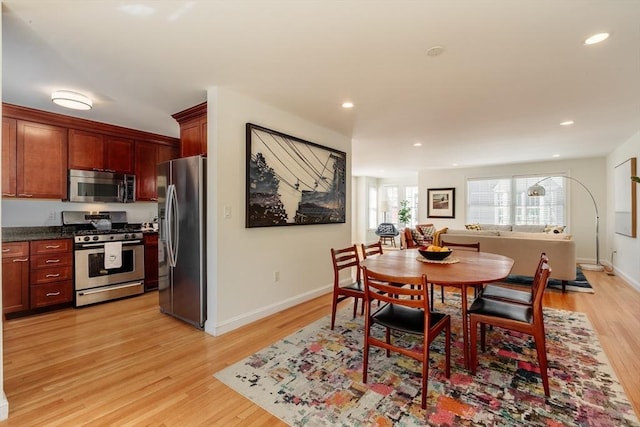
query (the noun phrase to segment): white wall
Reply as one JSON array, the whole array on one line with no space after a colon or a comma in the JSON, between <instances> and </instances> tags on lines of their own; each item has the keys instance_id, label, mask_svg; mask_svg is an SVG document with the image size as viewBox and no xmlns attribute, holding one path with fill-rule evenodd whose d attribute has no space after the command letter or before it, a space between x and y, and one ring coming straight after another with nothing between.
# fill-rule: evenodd
<instances>
[{"instance_id":1,"label":"white wall","mask_svg":"<svg viewBox=\"0 0 640 427\"><path fill-rule=\"evenodd\" d=\"M208 228L207 232L208 264L208 320L204 328L209 334L217 335L329 291L333 280L330 247L343 247L351 244L351 142L349 138L326 129L256 100L222 87L208 88ZM347 152L347 222L342 224L313 225L257 228L245 229L245 157L246 153L245 126L247 122L259 125L342 151ZM224 207L231 208L231 218L224 219ZM274 271L279 271L280 281L274 282Z\"/></svg>"},{"instance_id":2,"label":"white wall","mask_svg":"<svg viewBox=\"0 0 640 427\"><path fill-rule=\"evenodd\" d=\"M8 418L9 410L9 403L7 400L4 390L3 349L3 316L0 316L0 393L0 421ZM2 19L0 19L0 43L2 36ZM2 211L0 208L0 223L2 223L3 217ZM2 268L0 264L0 284L1 286ZM2 305L2 294L0 291L0 308ZM0 81L2 81L2 71L0 66ZM0 99L2 99L2 90L0 84ZM2 166L0 161L0 177L2 170ZM0 114L2 111L2 107L0 103ZM2 142L0 139L0 148ZM0 241L0 247L2 244Z\"/></svg>"},{"instance_id":3,"label":"white wall","mask_svg":"<svg viewBox=\"0 0 640 427\"><path fill-rule=\"evenodd\" d=\"M423 219L435 224L438 229L443 227L464 228L466 221L466 179L471 178L532 174L549 175L564 173L580 181L591 191L597 203L600 216L600 259L602 263L609 258L606 244L607 230L604 226L607 222L606 159L602 157L573 160L565 160L486 167L437 170L423 170L419 172L419 204ZM569 205L569 220L567 224L567 230L573 237L576 242L578 262L594 262L596 254L595 211L594 205L588 193L578 184L569 180L565 180L571 189L568 197ZM427 206L426 196L427 188L455 188L455 219L426 218Z\"/></svg>"},{"instance_id":4,"label":"white wall","mask_svg":"<svg viewBox=\"0 0 640 427\"><path fill-rule=\"evenodd\" d=\"M640 291L640 221L637 221L636 238L615 234L614 201L615 191L607 191L608 219L606 226L608 238L606 242L607 255L613 250L617 251L613 257L613 264L615 268L615 273L623 278ZM616 166L630 158L635 157L640 160L640 132L638 132L608 156L606 160L607 177L606 175L607 188L614 189L614 171ZM636 187L636 221L640 213L640 184L633 183ZM635 174L640 174L640 162L638 168Z\"/></svg>"}]
</instances>

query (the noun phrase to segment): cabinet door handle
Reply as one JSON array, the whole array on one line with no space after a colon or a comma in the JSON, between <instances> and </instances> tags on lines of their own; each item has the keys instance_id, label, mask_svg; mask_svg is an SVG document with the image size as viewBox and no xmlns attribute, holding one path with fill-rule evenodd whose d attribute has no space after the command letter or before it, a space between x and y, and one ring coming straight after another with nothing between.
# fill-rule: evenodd
<instances>
[{"instance_id":1,"label":"cabinet door handle","mask_svg":"<svg viewBox=\"0 0 640 427\"><path fill-rule=\"evenodd\" d=\"M58 277L61 275L58 273L56 274L46 274L47 279L48 278Z\"/></svg>"},{"instance_id":2,"label":"cabinet door handle","mask_svg":"<svg viewBox=\"0 0 640 427\"><path fill-rule=\"evenodd\" d=\"M3 253L8 252L10 252L11 249L7 248L3 249L2 250Z\"/></svg>"},{"instance_id":3,"label":"cabinet door handle","mask_svg":"<svg viewBox=\"0 0 640 427\"><path fill-rule=\"evenodd\" d=\"M17 196L24 197L32 197L34 196L30 194L26 194L22 193Z\"/></svg>"},{"instance_id":4,"label":"cabinet door handle","mask_svg":"<svg viewBox=\"0 0 640 427\"><path fill-rule=\"evenodd\" d=\"M60 248L60 245L48 245L47 244L46 249L55 249Z\"/></svg>"},{"instance_id":5,"label":"cabinet door handle","mask_svg":"<svg viewBox=\"0 0 640 427\"><path fill-rule=\"evenodd\" d=\"M61 293L59 290L58 292L54 292L46 293L47 298L48 297L57 296L61 294Z\"/></svg>"},{"instance_id":6,"label":"cabinet door handle","mask_svg":"<svg viewBox=\"0 0 640 427\"><path fill-rule=\"evenodd\" d=\"M30 260L27 258L23 258L25 259L15 259L11 262L26 262Z\"/></svg>"},{"instance_id":7,"label":"cabinet door handle","mask_svg":"<svg viewBox=\"0 0 640 427\"><path fill-rule=\"evenodd\" d=\"M46 260L46 263L58 263L62 260L58 259L50 259Z\"/></svg>"},{"instance_id":8,"label":"cabinet door handle","mask_svg":"<svg viewBox=\"0 0 640 427\"><path fill-rule=\"evenodd\" d=\"M7 197L11 196L15 196L15 194L9 193L2 193L3 196L7 196Z\"/></svg>"}]
</instances>

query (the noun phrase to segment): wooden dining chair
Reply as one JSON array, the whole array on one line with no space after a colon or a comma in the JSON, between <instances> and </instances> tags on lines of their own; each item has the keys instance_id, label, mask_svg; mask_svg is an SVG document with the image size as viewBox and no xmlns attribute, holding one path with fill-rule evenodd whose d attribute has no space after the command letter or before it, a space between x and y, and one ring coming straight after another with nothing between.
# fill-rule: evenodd
<instances>
[{"instance_id":1,"label":"wooden dining chair","mask_svg":"<svg viewBox=\"0 0 640 427\"><path fill-rule=\"evenodd\" d=\"M350 247L339 249L332 248L331 252L334 274L333 294L332 303L331 329L334 330L335 319L338 303L346 299L354 298L353 307L353 317L356 318L358 301L364 301L364 287L361 278L360 259L358 253L356 244ZM350 276L352 279L348 285L341 286L340 281L340 272L347 269L352 275L354 268L356 273L355 280L353 282L353 275ZM364 302L361 309L364 313Z\"/></svg>"},{"instance_id":2,"label":"wooden dining chair","mask_svg":"<svg viewBox=\"0 0 640 427\"><path fill-rule=\"evenodd\" d=\"M527 305L532 305L535 291L535 287L538 282L539 275L541 274L543 265L549 262L549 259L544 252L542 252L537 267L534 274L531 288L528 290L519 290L496 284L487 284L481 292L480 296L491 299Z\"/></svg>"},{"instance_id":3,"label":"wooden dining chair","mask_svg":"<svg viewBox=\"0 0 640 427\"><path fill-rule=\"evenodd\" d=\"M376 273L363 266L363 272L365 287L365 329L363 363L363 382L367 383L370 346L376 346L385 349L387 358L393 351L421 362L422 368L421 407L426 409L430 345L439 334L444 331L445 335L445 377L450 378L450 357L451 323L449 315L430 311L427 295L427 279L425 275L414 277L394 276ZM412 334L421 335L423 339L422 345L409 347L398 344L404 334ZM372 328L375 323L385 328L385 337L376 337L372 332ZM383 303L382 307L373 307L372 303L376 300ZM392 283L402 283L414 286L395 287ZM396 332L392 342L391 335L392 330Z\"/></svg>"},{"instance_id":4,"label":"wooden dining chair","mask_svg":"<svg viewBox=\"0 0 640 427\"><path fill-rule=\"evenodd\" d=\"M368 244L361 244L361 248L363 257L363 259L365 259L369 256L378 255L382 255L383 253L382 243L380 241L373 243L366 245Z\"/></svg>"},{"instance_id":5,"label":"wooden dining chair","mask_svg":"<svg viewBox=\"0 0 640 427\"><path fill-rule=\"evenodd\" d=\"M443 240L440 245L442 247L447 247L451 248L455 247L461 250L468 250L478 252L480 252L480 242L472 243L463 243L447 242ZM431 306L434 307L434 285L432 282L430 285L430 292ZM484 286L481 284L473 285L474 289L474 297L478 296L480 289ZM444 285L440 285L441 301L443 304L444 302ZM464 294L463 297L467 297Z\"/></svg>"},{"instance_id":6,"label":"wooden dining chair","mask_svg":"<svg viewBox=\"0 0 640 427\"><path fill-rule=\"evenodd\" d=\"M540 273L534 286L534 298L531 306L486 298L478 297L467 311L467 316L470 323L470 366L472 374L476 373L478 360L477 343L478 325L480 325L481 343L481 350L485 352L486 342L486 325L507 329L532 336L535 342L542 381L545 394L548 398L550 394L547 367L547 358L542 301L551 269L547 263L543 263Z\"/></svg>"}]
</instances>

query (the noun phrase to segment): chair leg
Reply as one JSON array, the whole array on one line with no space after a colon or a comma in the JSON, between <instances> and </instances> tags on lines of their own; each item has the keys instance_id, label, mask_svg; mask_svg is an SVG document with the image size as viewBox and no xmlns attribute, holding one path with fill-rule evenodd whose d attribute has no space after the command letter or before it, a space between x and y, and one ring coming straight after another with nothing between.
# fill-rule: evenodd
<instances>
[{"instance_id":1,"label":"chair leg","mask_svg":"<svg viewBox=\"0 0 640 427\"><path fill-rule=\"evenodd\" d=\"M534 338L536 346L537 354L540 367L540 371L543 384L544 391L546 396L550 398L550 393L548 377L548 373L547 369L548 367L546 351L546 346L544 332L541 334L537 330L534 334Z\"/></svg>"},{"instance_id":2,"label":"chair leg","mask_svg":"<svg viewBox=\"0 0 640 427\"><path fill-rule=\"evenodd\" d=\"M336 314L337 306L337 297L334 292L332 306L331 324L330 327L332 331L334 328Z\"/></svg>"},{"instance_id":3,"label":"chair leg","mask_svg":"<svg viewBox=\"0 0 640 427\"><path fill-rule=\"evenodd\" d=\"M481 338L481 348L482 352L485 352L486 350L486 324L482 323L480 324Z\"/></svg>"},{"instance_id":4,"label":"chair leg","mask_svg":"<svg viewBox=\"0 0 640 427\"><path fill-rule=\"evenodd\" d=\"M470 317L470 369L472 374L475 375L476 373L478 360L477 347L477 331L478 323L472 314Z\"/></svg>"},{"instance_id":5,"label":"chair leg","mask_svg":"<svg viewBox=\"0 0 640 427\"><path fill-rule=\"evenodd\" d=\"M390 344L390 328L386 328L386 343L389 344ZM389 357L390 357L390 351L387 347L386 352L386 356Z\"/></svg>"},{"instance_id":6,"label":"chair leg","mask_svg":"<svg viewBox=\"0 0 640 427\"><path fill-rule=\"evenodd\" d=\"M445 340L445 373L447 378L450 378L451 365L450 361L451 335L451 323L449 318L447 321L445 328L445 335L446 333Z\"/></svg>"},{"instance_id":7,"label":"chair leg","mask_svg":"<svg viewBox=\"0 0 640 427\"><path fill-rule=\"evenodd\" d=\"M423 352L422 367L421 395L421 408L426 410L427 392L428 387L429 355L429 346L428 339L425 335L424 343L425 347L425 351Z\"/></svg>"},{"instance_id":8,"label":"chair leg","mask_svg":"<svg viewBox=\"0 0 640 427\"><path fill-rule=\"evenodd\" d=\"M358 301L359 299L354 297L353 310L353 318L355 319L357 312Z\"/></svg>"},{"instance_id":9,"label":"chair leg","mask_svg":"<svg viewBox=\"0 0 640 427\"><path fill-rule=\"evenodd\" d=\"M444 286L441 285L440 287L441 299L441 303L444 304Z\"/></svg>"}]
</instances>

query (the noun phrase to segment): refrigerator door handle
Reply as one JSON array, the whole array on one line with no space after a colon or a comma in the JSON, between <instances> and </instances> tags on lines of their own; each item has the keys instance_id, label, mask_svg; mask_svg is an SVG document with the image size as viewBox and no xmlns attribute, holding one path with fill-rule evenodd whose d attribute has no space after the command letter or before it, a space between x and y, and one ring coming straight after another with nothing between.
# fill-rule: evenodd
<instances>
[{"instance_id":1,"label":"refrigerator door handle","mask_svg":"<svg viewBox=\"0 0 640 427\"><path fill-rule=\"evenodd\" d=\"M178 247L179 239L179 208L175 185L171 184L168 187L167 201L168 207L167 212L167 221L169 229L167 234L168 236L169 258L169 263L171 267L175 267L177 264L179 245Z\"/></svg>"}]
</instances>

